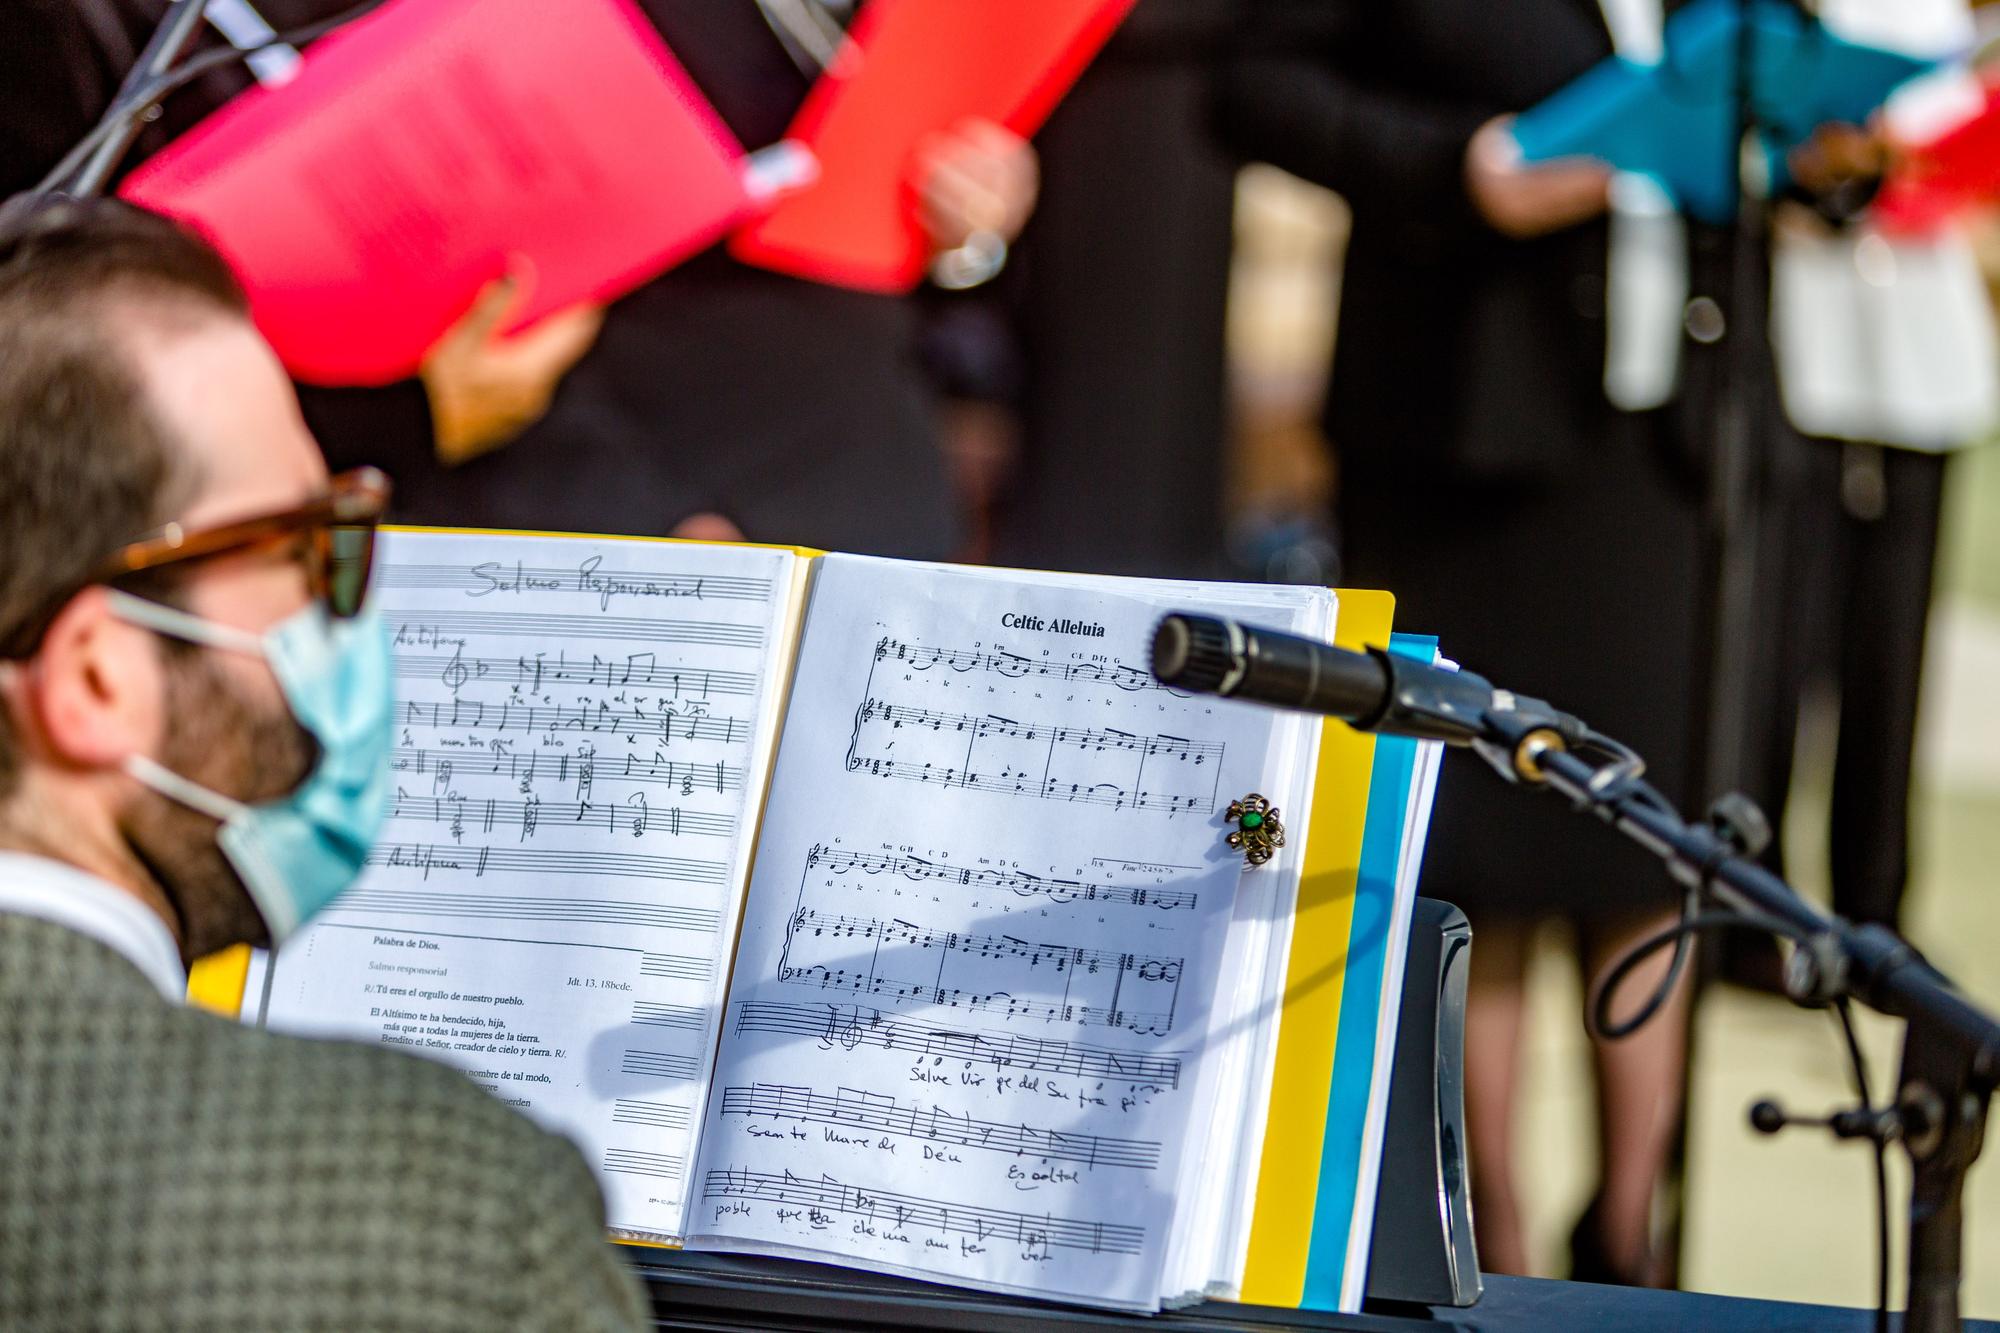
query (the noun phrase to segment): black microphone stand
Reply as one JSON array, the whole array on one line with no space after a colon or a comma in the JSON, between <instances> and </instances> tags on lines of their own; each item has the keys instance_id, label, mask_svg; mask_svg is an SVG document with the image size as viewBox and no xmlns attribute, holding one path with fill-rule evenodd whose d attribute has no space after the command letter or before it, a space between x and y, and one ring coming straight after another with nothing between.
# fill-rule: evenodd
<instances>
[{"instance_id":1,"label":"black microphone stand","mask_svg":"<svg viewBox=\"0 0 2000 1333\"><path fill-rule=\"evenodd\" d=\"M1879 925L1857 926L1812 906L1790 885L1744 856L1727 829L1687 822L1638 783L1629 765L1594 766L1569 751L1548 713L1532 708L1488 709L1473 748L1510 783L1559 792L1580 812L1592 814L1661 859L1677 881L1796 943L1786 970L1786 992L1801 1005L1823 1006L1847 996L1906 1022L1898 1094L1879 1132L1902 1143L1913 1167L1905 1333L1956 1333L1963 1247L1963 1190L1967 1171L1980 1152L1990 1100L2000 1081L2000 1022L1981 1010L1897 936Z\"/></svg>"}]
</instances>

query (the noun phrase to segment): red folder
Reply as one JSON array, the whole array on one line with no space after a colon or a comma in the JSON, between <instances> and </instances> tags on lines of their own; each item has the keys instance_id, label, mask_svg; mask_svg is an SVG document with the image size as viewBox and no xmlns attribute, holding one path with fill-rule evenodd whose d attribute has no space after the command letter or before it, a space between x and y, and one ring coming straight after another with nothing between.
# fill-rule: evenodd
<instances>
[{"instance_id":1,"label":"red folder","mask_svg":"<svg viewBox=\"0 0 2000 1333\"><path fill-rule=\"evenodd\" d=\"M1933 230L1960 211L2000 199L2000 71L1988 76L1983 109L1926 143L1909 147L1892 169L1873 208L1873 216L1887 231L1907 233Z\"/></svg>"},{"instance_id":2,"label":"red folder","mask_svg":"<svg viewBox=\"0 0 2000 1333\"><path fill-rule=\"evenodd\" d=\"M522 325L579 301L612 299L719 239L748 212L739 146L631 0L394 0L312 46L292 83L247 93L134 173L121 191L130 200L189 221L230 259L250 294L256 320L296 377L326 384L374 384L404 377L515 253L532 259L537 280L517 320Z\"/></svg>"},{"instance_id":3,"label":"red folder","mask_svg":"<svg viewBox=\"0 0 2000 1333\"><path fill-rule=\"evenodd\" d=\"M877 292L906 293L922 279L930 254L905 175L920 139L971 116L993 120L1024 136L1034 133L1128 11L1135 0L868 0L850 33L849 47L812 89L787 136L805 142L820 160L820 179L735 235L731 251L743 261L820 281Z\"/></svg>"}]
</instances>

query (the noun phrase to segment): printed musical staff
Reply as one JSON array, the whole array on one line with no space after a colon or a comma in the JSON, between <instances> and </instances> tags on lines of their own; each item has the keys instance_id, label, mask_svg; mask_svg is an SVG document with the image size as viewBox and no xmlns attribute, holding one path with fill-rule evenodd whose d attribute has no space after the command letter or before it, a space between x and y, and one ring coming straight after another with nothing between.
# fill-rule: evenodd
<instances>
[{"instance_id":1,"label":"printed musical staff","mask_svg":"<svg viewBox=\"0 0 2000 1333\"><path fill-rule=\"evenodd\" d=\"M1119 730L1033 724L995 715L974 716L896 705L872 697L865 699L857 719L863 723L878 719L897 731L906 726L969 733L976 739L999 737L1052 741L1055 745L1095 751L1120 751L1171 758L1203 765L1220 760L1225 748L1224 743L1195 741L1168 735L1141 736Z\"/></svg>"},{"instance_id":2,"label":"printed musical staff","mask_svg":"<svg viewBox=\"0 0 2000 1333\"><path fill-rule=\"evenodd\" d=\"M417 796L399 787L387 815L390 821L447 824L455 840L462 840L469 831L489 835L501 830L515 830L523 843L545 832L585 827L638 837L731 836L736 832L736 820L727 815L685 810L677 806L653 809L640 791L620 801L545 802L531 796L524 800L492 797L482 800L453 793L442 796Z\"/></svg>"},{"instance_id":3,"label":"printed musical staff","mask_svg":"<svg viewBox=\"0 0 2000 1333\"><path fill-rule=\"evenodd\" d=\"M636 1025L675 1028L699 1032L705 1026L707 1011L701 1007L644 1001L634 1001L631 1022Z\"/></svg>"},{"instance_id":4,"label":"printed musical staff","mask_svg":"<svg viewBox=\"0 0 2000 1333\"><path fill-rule=\"evenodd\" d=\"M739 1198L757 1200L861 1218L897 1229L911 1228L970 1237L981 1243L991 1240L1013 1241L1028 1249L1066 1248L1100 1254L1139 1254L1145 1245L1146 1227L1134 1224L1106 1223L968 1205L904 1193L849 1186L826 1174L810 1180L787 1171L772 1173L739 1168L709 1169L702 1183L703 1200Z\"/></svg>"},{"instance_id":5,"label":"printed musical staff","mask_svg":"<svg viewBox=\"0 0 2000 1333\"><path fill-rule=\"evenodd\" d=\"M905 642L884 635L875 646L875 662L892 660L919 671L941 666L960 673L984 671L1015 679L1031 678L1108 684L1127 692L1158 689L1184 698L1189 696L1158 681L1149 669L1118 662L1075 661L1066 663L1032 658L1003 650L988 652L946 649Z\"/></svg>"},{"instance_id":6,"label":"printed musical staff","mask_svg":"<svg viewBox=\"0 0 2000 1333\"><path fill-rule=\"evenodd\" d=\"M590 899L573 896L551 897L518 897L494 894L461 894L388 888L373 880L365 880L336 899L327 910L334 913L370 915L416 915L472 919L532 921L609 925L621 927L650 927L712 933L719 928L721 914L717 910L656 902Z\"/></svg>"},{"instance_id":7,"label":"printed musical staff","mask_svg":"<svg viewBox=\"0 0 2000 1333\"><path fill-rule=\"evenodd\" d=\"M1199 897L1193 892L1150 886L1121 886L1043 877L1020 871L956 866L907 855L857 853L815 845L807 855L807 868L823 865L835 875L858 871L869 875L892 874L914 881L940 881L977 889L998 889L1023 897L1044 896L1060 903L1099 902L1170 910L1195 908Z\"/></svg>"},{"instance_id":8,"label":"printed musical staff","mask_svg":"<svg viewBox=\"0 0 2000 1333\"><path fill-rule=\"evenodd\" d=\"M1171 1030L1184 960L1024 940L1010 935L933 930L908 921L850 916L801 907L789 919L776 973L779 981L994 1013L1007 1020L1036 1019L1118 1027L1159 1035Z\"/></svg>"},{"instance_id":9,"label":"printed musical staff","mask_svg":"<svg viewBox=\"0 0 2000 1333\"><path fill-rule=\"evenodd\" d=\"M517 731L554 737L570 734L624 736L635 743L642 736L669 746L675 741L717 741L729 746L749 735L746 723L734 717L694 710L690 704L678 709L672 700L658 699L651 711L635 703L614 705L602 700L540 706L504 700L496 705L480 701L457 698L427 703L406 699L398 710L398 723L405 728L420 726L447 732Z\"/></svg>"},{"instance_id":10,"label":"printed musical staff","mask_svg":"<svg viewBox=\"0 0 2000 1333\"><path fill-rule=\"evenodd\" d=\"M571 774L575 763L567 754L545 755L539 749L523 755L495 751L488 753L401 747L392 751L390 769L401 774L433 775L436 782L446 786L458 777L504 776L518 790L531 790L539 780L560 784L580 779L580 773ZM627 753L620 761L593 768L593 781L657 784L679 789L682 797L696 794L725 796L743 791L744 769L724 762L677 762L656 751L650 757Z\"/></svg>"},{"instance_id":11,"label":"printed musical staff","mask_svg":"<svg viewBox=\"0 0 2000 1333\"><path fill-rule=\"evenodd\" d=\"M1082 727L1021 721L996 714L974 715L895 704L870 695L857 710L845 763L847 771L984 792L1173 814L1203 812L1213 807L1225 744L1162 734L1140 734L1109 727Z\"/></svg>"},{"instance_id":12,"label":"printed musical staff","mask_svg":"<svg viewBox=\"0 0 2000 1333\"><path fill-rule=\"evenodd\" d=\"M759 683L755 673L684 666L679 661L663 662L653 653L628 654L615 660L594 656L587 661L570 659L564 651L507 657L469 656L461 649L446 657L409 652L397 656L394 670L399 680L442 684L454 690L480 685L519 686L529 693L540 693L548 686L577 684L606 688L658 689L672 698L705 699L715 695L746 696L755 694Z\"/></svg>"},{"instance_id":13,"label":"printed musical staff","mask_svg":"<svg viewBox=\"0 0 2000 1333\"><path fill-rule=\"evenodd\" d=\"M1075 1162L1087 1168L1111 1166L1151 1170L1159 1166L1161 1144L1154 1142L1063 1131L956 1115L936 1105L898 1104L893 1097L841 1086L832 1096L815 1092L811 1087L759 1083L747 1087L735 1086L722 1088L720 1114L801 1121L904 1136L1051 1162Z\"/></svg>"},{"instance_id":14,"label":"printed musical staff","mask_svg":"<svg viewBox=\"0 0 2000 1333\"><path fill-rule=\"evenodd\" d=\"M557 876L566 875L624 877L718 886L726 881L728 869L726 863L619 852L596 852L477 846L456 846L386 842L375 844L366 861L371 866L417 871L425 881L435 876L466 875L479 879L490 873L512 872Z\"/></svg>"},{"instance_id":15,"label":"printed musical staff","mask_svg":"<svg viewBox=\"0 0 2000 1333\"><path fill-rule=\"evenodd\" d=\"M628 1049L623 1052L620 1069L622 1073L686 1081L696 1079L699 1069L699 1061L696 1056L647 1050Z\"/></svg>"},{"instance_id":16,"label":"printed musical staff","mask_svg":"<svg viewBox=\"0 0 2000 1333\"><path fill-rule=\"evenodd\" d=\"M747 1001L737 1003L734 1030L809 1037L824 1047L852 1051L860 1047L906 1053L918 1059L943 1059L995 1067L1146 1083L1177 1091L1180 1085L1181 1061L1178 1056L1131 1052L1062 1040L946 1027L864 1006Z\"/></svg>"},{"instance_id":17,"label":"printed musical staff","mask_svg":"<svg viewBox=\"0 0 2000 1333\"><path fill-rule=\"evenodd\" d=\"M679 1104L629 1098L620 1098L613 1101L612 1123L641 1125L670 1130L686 1130L691 1120L689 1108Z\"/></svg>"},{"instance_id":18,"label":"printed musical staff","mask_svg":"<svg viewBox=\"0 0 2000 1333\"><path fill-rule=\"evenodd\" d=\"M1211 794L1167 794L1144 791L1135 793L1116 784L1067 782L1048 777L1038 787L1021 773L1005 769L998 773L965 772L951 767L879 759L850 759L848 769L874 776L928 783L983 792L1032 797L1120 809L1156 810L1171 813L1201 812L1212 804Z\"/></svg>"},{"instance_id":19,"label":"printed musical staff","mask_svg":"<svg viewBox=\"0 0 2000 1333\"><path fill-rule=\"evenodd\" d=\"M436 650L470 646L470 639L496 636L532 638L552 643L568 640L611 640L758 650L764 646L763 628L714 621L519 612L466 612L384 605L380 613L392 632L392 647Z\"/></svg>"},{"instance_id":20,"label":"printed musical staff","mask_svg":"<svg viewBox=\"0 0 2000 1333\"><path fill-rule=\"evenodd\" d=\"M715 974L715 961L707 957L646 952L641 955L640 974L644 977L705 982L712 980Z\"/></svg>"},{"instance_id":21,"label":"printed musical staff","mask_svg":"<svg viewBox=\"0 0 2000 1333\"><path fill-rule=\"evenodd\" d=\"M684 1170L684 1163L681 1156L607 1147L602 1156L602 1169L608 1172L648 1176L671 1181L681 1180Z\"/></svg>"}]
</instances>

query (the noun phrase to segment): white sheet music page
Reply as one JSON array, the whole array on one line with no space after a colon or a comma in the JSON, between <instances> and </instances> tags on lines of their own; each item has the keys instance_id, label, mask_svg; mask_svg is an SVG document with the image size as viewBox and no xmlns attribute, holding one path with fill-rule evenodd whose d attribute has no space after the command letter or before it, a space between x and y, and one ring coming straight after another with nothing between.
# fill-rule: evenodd
<instances>
[{"instance_id":1,"label":"white sheet music page","mask_svg":"<svg viewBox=\"0 0 2000 1333\"><path fill-rule=\"evenodd\" d=\"M628 540L387 532L374 595L395 644L399 698L391 815L364 878L278 955L261 991L270 1027L372 1040L454 1063L505 1101L577 1142L599 1175L613 1229L647 1237L679 1235L691 1136L704 1102L723 988L773 734L797 558L787 551Z\"/></svg>"},{"instance_id":2,"label":"white sheet music page","mask_svg":"<svg viewBox=\"0 0 2000 1333\"><path fill-rule=\"evenodd\" d=\"M1209 609L1188 585L1012 575L832 555L819 568L756 864L689 1201L689 1245L809 1256L1003 1291L1137 1309L1157 1308L1184 1160L1203 1150L1195 1107L1202 1047L1243 857L1223 846L1222 807L1254 789L1288 803L1266 762L1291 748L1282 714L1162 689L1145 669L1152 628L1165 609ZM1303 589L1264 620L1301 627L1330 594Z\"/></svg>"}]
</instances>

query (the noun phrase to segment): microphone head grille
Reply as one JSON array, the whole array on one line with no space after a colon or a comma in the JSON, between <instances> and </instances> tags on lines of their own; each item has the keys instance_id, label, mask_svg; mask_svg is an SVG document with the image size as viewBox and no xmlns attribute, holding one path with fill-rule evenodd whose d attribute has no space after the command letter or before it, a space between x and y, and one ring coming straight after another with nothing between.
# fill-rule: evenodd
<instances>
[{"instance_id":1,"label":"microphone head grille","mask_svg":"<svg viewBox=\"0 0 2000 1333\"><path fill-rule=\"evenodd\" d=\"M1152 664L1154 675L1165 684L1195 692L1212 693L1230 676L1234 665L1230 651L1228 634L1223 622L1207 616L1169 615L1161 620L1155 634L1152 651Z\"/></svg>"}]
</instances>

